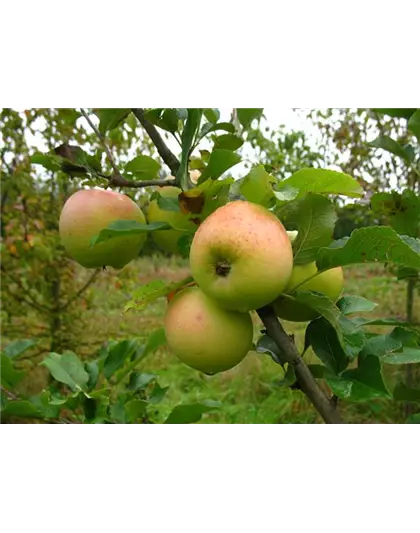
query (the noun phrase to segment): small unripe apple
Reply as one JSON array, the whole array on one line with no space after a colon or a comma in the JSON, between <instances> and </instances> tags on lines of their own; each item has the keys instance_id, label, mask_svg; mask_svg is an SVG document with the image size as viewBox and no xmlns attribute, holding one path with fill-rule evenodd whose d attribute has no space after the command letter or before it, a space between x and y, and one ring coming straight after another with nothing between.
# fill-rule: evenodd
<instances>
[{"instance_id":1,"label":"small unripe apple","mask_svg":"<svg viewBox=\"0 0 420 533\"><path fill-rule=\"evenodd\" d=\"M195 231L196 226L189 220L189 216L179 211L171 211L160 208L156 199L150 202L147 214L149 222L166 222L180 230ZM157 230L152 232L152 238L158 247L164 251L175 254L179 253L178 246L178 241L185 233L176 229L171 229L167 230ZM165 198L177 198L182 191L179 187L166 186L159 189L159 194Z\"/></svg>"},{"instance_id":2,"label":"small unripe apple","mask_svg":"<svg viewBox=\"0 0 420 533\"><path fill-rule=\"evenodd\" d=\"M292 248L285 228L276 216L260 205L240 200L229 203L217 209L201 224L194 236L190 251L190 265L193 277L201 289L221 306L226 309L244 312L260 308L272 302L283 292L289 280L293 265L293 257Z\"/></svg>"},{"instance_id":3,"label":"small unripe apple","mask_svg":"<svg viewBox=\"0 0 420 533\"><path fill-rule=\"evenodd\" d=\"M285 294L290 294L299 285L296 291L315 291L323 294L333 301L337 301L342 291L344 282L343 271L341 267L331 269L314 276L317 272L316 262L312 262L304 265L295 265L293 269L291 277L285 290ZM303 304L281 296L272 304L278 317L289 321L300 322L310 321L315 319L320 316L315 310ZM305 282L307 278L312 278Z\"/></svg>"},{"instance_id":4,"label":"small unripe apple","mask_svg":"<svg viewBox=\"0 0 420 533\"><path fill-rule=\"evenodd\" d=\"M242 361L252 346L253 326L250 314L227 311L219 307L216 302L207 296L197 287L191 287L183 290L174 296L168 306L164 324L167 342L170 349L182 362L191 367L207 374L213 374L231 369Z\"/></svg>"},{"instance_id":5,"label":"small unripe apple","mask_svg":"<svg viewBox=\"0 0 420 533\"><path fill-rule=\"evenodd\" d=\"M59 230L62 244L71 257L81 265L87 268L99 268L105 266L110 266L119 270L132 260L137 257L146 239L145 233L121 237L102 242L92 247L89 243L93 237L99 234L101 230L107 228L111 222L122 220L132 220L141 223L146 223L144 214L135 202L125 195L111 190L95 189L84 189L76 192L67 200L60 215Z\"/></svg>"}]
</instances>

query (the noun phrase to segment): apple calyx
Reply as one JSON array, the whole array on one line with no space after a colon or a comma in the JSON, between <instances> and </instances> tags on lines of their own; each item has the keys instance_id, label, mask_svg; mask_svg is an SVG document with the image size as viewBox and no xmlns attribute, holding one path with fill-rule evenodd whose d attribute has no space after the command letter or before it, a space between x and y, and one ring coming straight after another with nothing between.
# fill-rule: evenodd
<instances>
[{"instance_id":1,"label":"apple calyx","mask_svg":"<svg viewBox=\"0 0 420 533\"><path fill-rule=\"evenodd\" d=\"M223 261L223 260L216 263L215 268L216 274L221 277L227 277L231 270L231 265L226 261Z\"/></svg>"}]
</instances>

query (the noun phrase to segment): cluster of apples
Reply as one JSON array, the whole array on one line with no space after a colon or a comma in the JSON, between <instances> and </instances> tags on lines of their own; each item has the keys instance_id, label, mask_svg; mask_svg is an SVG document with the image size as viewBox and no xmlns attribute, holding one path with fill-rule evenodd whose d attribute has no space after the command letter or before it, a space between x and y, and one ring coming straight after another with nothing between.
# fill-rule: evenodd
<instances>
[{"instance_id":1,"label":"cluster of apples","mask_svg":"<svg viewBox=\"0 0 420 533\"><path fill-rule=\"evenodd\" d=\"M317 274L316 263L293 266L292 235L286 231L283 225L275 215L262 206L245 201L237 200L220 207L201 224L194 236L190 251L190 267L196 286L185 288L170 298L165 318L165 329L168 346L180 360L191 367L208 374L213 374L230 369L242 361L252 347L253 325L250 312L270 304L280 318L293 321L307 321L317 318L316 311L286 296L299 285L299 290L311 290L321 292L334 301L338 299L343 287L343 273L341 267Z\"/></svg>"},{"instance_id":2,"label":"cluster of apples","mask_svg":"<svg viewBox=\"0 0 420 533\"><path fill-rule=\"evenodd\" d=\"M343 273L341 267L317 274L316 264L294 265L292 248L293 232L288 232L277 217L262 206L242 200L235 200L219 208L203 221L195 233L190 250L190 265L194 282L170 297L165 318L165 330L168 344L173 353L187 365L207 374L213 374L232 368L242 361L252 347L253 325L250 312L270 304L280 318L292 321L309 321L318 317L315 311L287 296L296 288L321 292L335 302L340 295L343 285ZM59 228L62 243L71 257L87 269L108 266L119 269L138 256L147 238L144 232L102 242L92 247L91 239L112 222L118 220L134 220L145 224L146 218L139 206L126 195L108 190L93 189L76 191L65 203L60 217ZM148 208L148 222L165 221L178 229L154 231L152 235L157 245L168 252L177 253L177 243L184 230L195 230L196 226L183 212L163 210L154 199ZM159 189L162 197L179 197L180 189L168 186Z\"/></svg>"}]
</instances>

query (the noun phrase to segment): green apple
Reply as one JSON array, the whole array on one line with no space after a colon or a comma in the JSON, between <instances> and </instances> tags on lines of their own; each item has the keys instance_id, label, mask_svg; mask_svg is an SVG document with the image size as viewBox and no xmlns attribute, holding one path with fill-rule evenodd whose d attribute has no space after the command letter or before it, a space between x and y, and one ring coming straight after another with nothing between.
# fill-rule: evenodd
<instances>
[{"instance_id":1,"label":"green apple","mask_svg":"<svg viewBox=\"0 0 420 533\"><path fill-rule=\"evenodd\" d=\"M304 265L295 265L292 272L292 275L285 290L285 294L290 294L299 284L298 291L315 291L323 294L333 301L337 301L342 291L344 282L343 271L341 267L334 268L323 272L313 277L317 272L316 262L312 262ZM286 297L280 296L273 304L276 313L278 317L289 321L300 322L310 321L315 319L320 316L316 311L305 305ZM309 278L308 282L303 282Z\"/></svg>"},{"instance_id":2,"label":"green apple","mask_svg":"<svg viewBox=\"0 0 420 533\"><path fill-rule=\"evenodd\" d=\"M152 231L152 237L157 246L164 251L175 254L179 253L178 246L178 242L179 238L186 234L183 230L194 232L196 228L195 224L189 220L189 215L185 214L180 211L171 211L160 208L156 199L150 202L147 214L149 222L155 222L159 221L166 222L179 229L161 230ZM166 186L159 189L159 194L164 198L177 198L182 191L179 187Z\"/></svg>"},{"instance_id":3,"label":"green apple","mask_svg":"<svg viewBox=\"0 0 420 533\"><path fill-rule=\"evenodd\" d=\"M146 222L144 214L135 202L125 195L111 190L95 189L85 189L75 192L66 202L61 213L59 223L59 231L62 244L70 256L81 265L87 268L99 268L105 266L110 266L119 270L132 260L137 257L146 239L145 233L121 237L102 242L92 247L90 245L91 238L96 236L112 222L119 220L132 220L142 223Z\"/></svg>"},{"instance_id":4,"label":"green apple","mask_svg":"<svg viewBox=\"0 0 420 533\"><path fill-rule=\"evenodd\" d=\"M193 239L190 251L190 265L193 277L203 291L225 309L244 312L260 308L275 300L284 290L289 280L293 266L293 257L291 245L286 230L276 216L260 205L240 200L229 203L217 209L199 227Z\"/></svg>"},{"instance_id":5,"label":"green apple","mask_svg":"<svg viewBox=\"0 0 420 533\"><path fill-rule=\"evenodd\" d=\"M252 346L253 326L250 314L227 311L219 307L216 302L207 296L197 287L189 287L176 294L169 304L166 313L164 323L166 337L169 348L182 362L191 367L207 374L213 374L231 369L243 360Z\"/></svg>"}]
</instances>

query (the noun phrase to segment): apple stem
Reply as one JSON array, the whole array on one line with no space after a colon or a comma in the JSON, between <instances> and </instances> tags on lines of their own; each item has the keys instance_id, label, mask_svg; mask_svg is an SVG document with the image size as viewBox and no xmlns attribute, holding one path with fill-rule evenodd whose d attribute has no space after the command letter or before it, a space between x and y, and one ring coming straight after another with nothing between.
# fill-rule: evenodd
<instances>
[{"instance_id":1,"label":"apple stem","mask_svg":"<svg viewBox=\"0 0 420 533\"><path fill-rule=\"evenodd\" d=\"M335 402L331 402L316 380L304 361L300 356L294 341L285 331L271 306L266 306L257 310L257 312L265 327L268 334L274 341L281 350L282 358L281 365L287 363L292 365L299 384L301 389L311 402L326 423L333 424L337 424L342 423L342 421Z\"/></svg>"}]
</instances>

